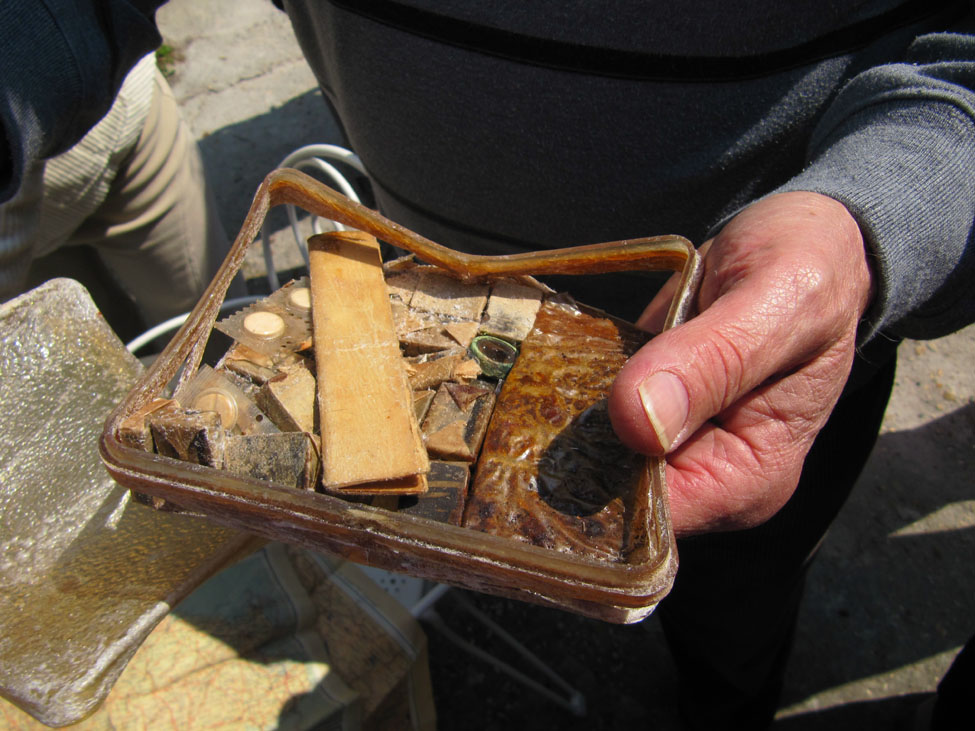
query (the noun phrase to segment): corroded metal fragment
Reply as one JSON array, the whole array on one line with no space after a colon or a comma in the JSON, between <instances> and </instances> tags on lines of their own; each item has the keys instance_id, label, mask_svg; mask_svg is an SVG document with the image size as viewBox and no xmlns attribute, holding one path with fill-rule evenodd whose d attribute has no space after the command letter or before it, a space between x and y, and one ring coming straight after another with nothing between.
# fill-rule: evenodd
<instances>
[{"instance_id":1,"label":"corroded metal fragment","mask_svg":"<svg viewBox=\"0 0 975 731\"><path fill-rule=\"evenodd\" d=\"M470 473L468 465L464 463L441 461L431 461L431 467L428 477L428 492L419 496L404 496L399 499L398 510L407 513L439 522L460 525L462 519Z\"/></svg>"},{"instance_id":2,"label":"corroded metal fragment","mask_svg":"<svg viewBox=\"0 0 975 731\"><path fill-rule=\"evenodd\" d=\"M482 321L481 328L482 333L520 343L531 331L537 312L541 305L543 293L539 289L508 280L501 280L493 286Z\"/></svg>"},{"instance_id":3,"label":"corroded metal fragment","mask_svg":"<svg viewBox=\"0 0 975 731\"><path fill-rule=\"evenodd\" d=\"M413 400L414 412L418 423L422 423L425 417L435 395L436 391L432 389L426 389L413 392Z\"/></svg>"},{"instance_id":4,"label":"corroded metal fragment","mask_svg":"<svg viewBox=\"0 0 975 731\"><path fill-rule=\"evenodd\" d=\"M460 348L455 348L428 355L406 358L405 363L410 386L415 391L436 388L442 383L451 379L455 371L465 359L465 351Z\"/></svg>"},{"instance_id":5,"label":"corroded metal fragment","mask_svg":"<svg viewBox=\"0 0 975 731\"><path fill-rule=\"evenodd\" d=\"M266 481L273 484L303 490L314 490L317 481L320 465L320 447L315 436L310 434L294 431L271 434L228 436L225 446L225 469L236 474Z\"/></svg>"},{"instance_id":6,"label":"corroded metal fragment","mask_svg":"<svg viewBox=\"0 0 975 731\"><path fill-rule=\"evenodd\" d=\"M441 351L457 346L457 341L446 330L443 326L438 324L433 326L405 333L400 335L400 345L405 355L416 355Z\"/></svg>"},{"instance_id":7,"label":"corroded metal fragment","mask_svg":"<svg viewBox=\"0 0 975 731\"><path fill-rule=\"evenodd\" d=\"M303 359L280 369L277 374L267 380L256 395L256 402L269 418L281 431L294 432L316 432L316 380L310 364Z\"/></svg>"},{"instance_id":8,"label":"corroded metal fragment","mask_svg":"<svg viewBox=\"0 0 975 731\"><path fill-rule=\"evenodd\" d=\"M209 411L193 411L181 408L178 403L174 402L149 414L148 420L156 450L161 455L212 467L222 467L225 431L222 426L220 417L217 413Z\"/></svg>"},{"instance_id":9,"label":"corroded metal fragment","mask_svg":"<svg viewBox=\"0 0 975 731\"><path fill-rule=\"evenodd\" d=\"M258 385L262 385L277 373L274 359L267 355L240 343L234 343L223 357L219 366Z\"/></svg>"},{"instance_id":10,"label":"corroded metal fragment","mask_svg":"<svg viewBox=\"0 0 975 731\"><path fill-rule=\"evenodd\" d=\"M470 284L433 269L422 269L420 276L420 280L409 304L412 309L445 315L458 320L479 320L486 304L489 289L487 285Z\"/></svg>"},{"instance_id":11,"label":"corroded metal fragment","mask_svg":"<svg viewBox=\"0 0 975 731\"><path fill-rule=\"evenodd\" d=\"M151 453L154 449L152 436L148 421L149 414L173 403L172 399L155 398L147 406L122 420L119 429L119 440L127 446L136 448Z\"/></svg>"},{"instance_id":12,"label":"corroded metal fragment","mask_svg":"<svg viewBox=\"0 0 975 731\"><path fill-rule=\"evenodd\" d=\"M472 462L476 459L494 404L494 389L483 385L452 383L444 383L437 391L421 427L426 447L430 456L436 459Z\"/></svg>"}]
</instances>

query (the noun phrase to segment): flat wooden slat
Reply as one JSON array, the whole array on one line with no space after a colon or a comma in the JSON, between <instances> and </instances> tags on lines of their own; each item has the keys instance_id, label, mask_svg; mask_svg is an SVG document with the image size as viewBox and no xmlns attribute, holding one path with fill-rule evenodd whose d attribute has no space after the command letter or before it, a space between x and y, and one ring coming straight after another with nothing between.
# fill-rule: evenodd
<instances>
[{"instance_id":1,"label":"flat wooden slat","mask_svg":"<svg viewBox=\"0 0 975 731\"><path fill-rule=\"evenodd\" d=\"M322 481L326 489L351 489L363 483L390 482L390 488L402 490L407 478L427 473L429 466L413 410L413 401L395 330L376 239L357 230L317 235L309 240L312 311L323 456ZM426 480L417 478L412 493L426 490Z\"/></svg>"}]
</instances>

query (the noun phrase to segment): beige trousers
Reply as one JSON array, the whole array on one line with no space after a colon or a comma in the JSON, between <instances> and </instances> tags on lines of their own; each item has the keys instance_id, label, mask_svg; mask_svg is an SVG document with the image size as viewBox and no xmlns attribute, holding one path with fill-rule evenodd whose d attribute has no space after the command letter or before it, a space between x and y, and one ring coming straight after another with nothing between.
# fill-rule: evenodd
<instances>
[{"instance_id":1,"label":"beige trousers","mask_svg":"<svg viewBox=\"0 0 975 731\"><path fill-rule=\"evenodd\" d=\"M116 284L135 303L146 327L192 308L228 251L228 241L216 214L215 200L206 182L199 151L169 87L149 55L130 72L110 112L72 149L29 170L18 196L0 208L0 293L5 299L29 288L54 272L87 282L83 273L70 271L91 263L107 271ZM85 245L52 269L42 260L57 250ZM99 262L86 262L93 251ZM230 296L244 293L239 284Z\"/></svg>"}]
</instances>

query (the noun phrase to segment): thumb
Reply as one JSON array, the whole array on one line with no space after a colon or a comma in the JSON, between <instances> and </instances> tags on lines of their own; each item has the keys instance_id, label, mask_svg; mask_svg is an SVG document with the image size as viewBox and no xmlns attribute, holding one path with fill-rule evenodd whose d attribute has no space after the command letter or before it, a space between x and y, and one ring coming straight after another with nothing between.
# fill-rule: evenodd
<instances>
[{"instance_id":1,"label":"thumb","mask_svg":"<svg viewBox=\"0 0 975 731\"><path fill-rule=\"evenodd\" d=\"M771 376L795 365L798 354L806 355L804 347L796 347L800 334L789 318L784 322L769 314L768 302L730 292L719 298L706 310L688 322L656 337L630 358L615 380L609 403L610 416L618 436L629 447L644 454L662 455L674 450L706 421L719 414Z\"/></svg>"},{"instance_id":2,"label":"thumb","mask_svg":"<svg viewBox=\"0 0 975 731\"><path fill-rule=\"evenodd\" d=\"M791 371L833 348L843 351L855 335L857 324L871 297L871 277L859 228L843 204L818 194L786 193L766 197L738 214L713 240L705 261L709 262L697 297L700 315L654 338L629 360L615 380L608 407L618 436L628 446L645 454L662 455L671 452L708 420L713 420L769 379ZM811 395L795 393L797 400ZM780 417L772 411L765 417ZM807 388L815 386L806 378Z\"/></svg>"}]
</instances>

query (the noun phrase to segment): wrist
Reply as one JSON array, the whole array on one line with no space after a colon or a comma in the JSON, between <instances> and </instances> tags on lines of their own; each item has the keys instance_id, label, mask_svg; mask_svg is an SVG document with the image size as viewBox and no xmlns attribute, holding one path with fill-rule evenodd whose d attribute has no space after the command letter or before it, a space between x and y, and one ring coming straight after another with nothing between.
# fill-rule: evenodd
<instances>
[{"instance_id":1,"label":"wrist","mask_svg":"<svg viewBox=\"0 0 975 731\"><path fill-rule=\"evenodd\" d=\"M775 194L768 198L772 199L781 198L795 213L798 218L804 219L816 230L828 257L832 257L839 271L845 272L850 305L854 308L858 319L862 319L875 299L876 293L875 273L870 254L860 223L847 207L841 201L824 194L808 191L795 191Z\"/></svg>"}]
</instances>

